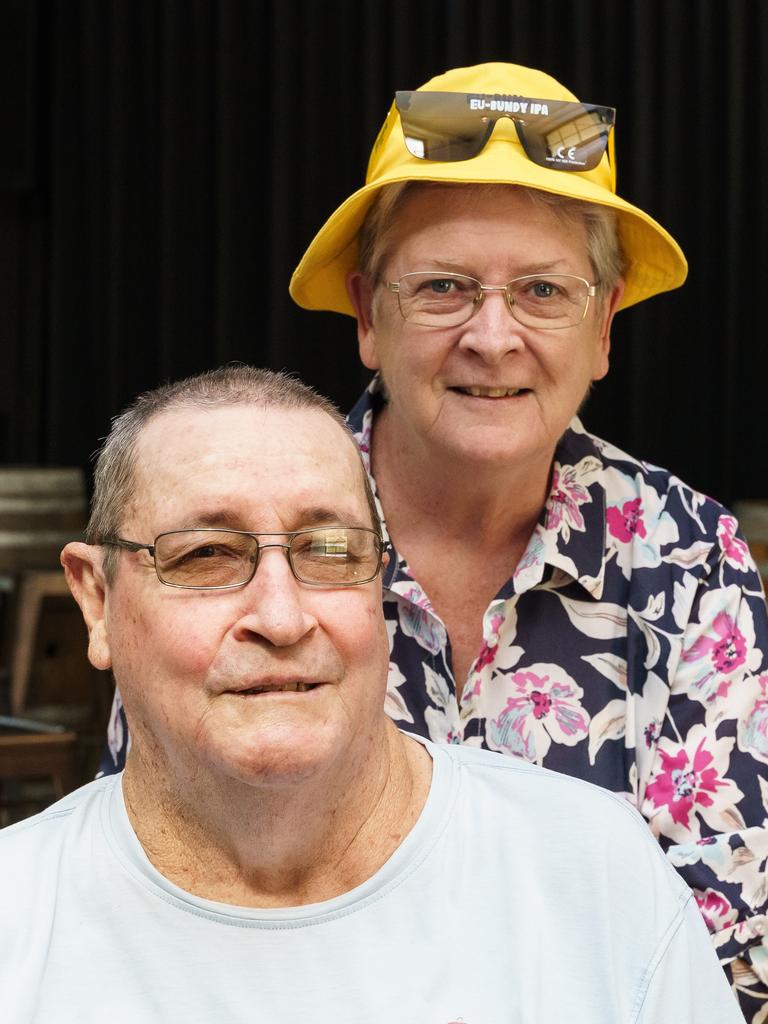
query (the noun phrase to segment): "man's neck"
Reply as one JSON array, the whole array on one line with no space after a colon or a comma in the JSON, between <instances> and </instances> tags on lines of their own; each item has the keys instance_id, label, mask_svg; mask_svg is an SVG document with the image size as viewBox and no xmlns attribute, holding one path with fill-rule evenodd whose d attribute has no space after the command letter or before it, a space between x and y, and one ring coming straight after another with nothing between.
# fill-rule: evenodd
<instances>
[{"instance_id":1,"label":"man's neck","mask_svg":"<svg viewBox=\"0 0 768 1024\"><path fill-rule=\"evenodd\" d=\"M365 759L344 758L343 765L286 786L259 786L200 772L171 785L172 772L158 771L157 761L133 746L122 783L129 819L150 861L168 880L194 895L226 904L269 908L321 902L350 890L372 876L396 850L415 823L425 803L431 778L431 758L421 745L405 736L385 720L380 736L373 740Z\"/></svg>"}]
</instances>

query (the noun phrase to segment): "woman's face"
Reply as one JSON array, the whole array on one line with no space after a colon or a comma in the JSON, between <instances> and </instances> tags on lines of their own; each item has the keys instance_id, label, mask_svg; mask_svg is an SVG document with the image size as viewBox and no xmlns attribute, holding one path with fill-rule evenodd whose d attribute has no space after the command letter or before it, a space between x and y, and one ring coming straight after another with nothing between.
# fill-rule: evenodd
<instances>
[{"instance_id":1,"label":"woman's face","mask_svg":"<svg viewBox=\"0 0 768 1024\"><path fill-rule=\"evenodd\" d=\"M361 361L381 373L389 396L388 418L403 444L413 445L423 453L457 465L466 460L538 465L550 462L557 443L593 382L608 371L609 329L621 287L601 305L592 298L583 323L555 331L523 326L511 316L502 292L489 292L473 317L462 326L436 329L405 322L399 310L397 296L380 283L374 302L365 281L353 275L349 287L357 308ZM584 225L560 219L554 209L533 204L514 188L483 191L465 186L418 189L408 197L398 213L382 274L384 282L396 281L409 272L433 270L464 274L490 285L504 285L515 277L538 273L573 274L595 283L587 251Z\"/></svg>"}]
</instances>

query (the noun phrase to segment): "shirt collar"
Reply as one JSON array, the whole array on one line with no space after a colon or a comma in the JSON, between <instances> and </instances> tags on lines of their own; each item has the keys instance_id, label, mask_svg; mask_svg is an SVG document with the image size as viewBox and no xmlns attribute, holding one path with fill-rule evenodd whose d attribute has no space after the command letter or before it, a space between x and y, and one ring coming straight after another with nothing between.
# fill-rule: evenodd
<instances>
[{"instance_id":1,"label":"shirt collar","mask_svg":"<svg viewBox=\"0 0 768 1024\"><path fill-rule=\"evenodd\" d=\"M510 583L512 592L521 593L542 582L547 565L580 584L595 600L602 597L605 569L606 506L602 455L596 439L587 433L578 417L574 417L556 449L549 495L538 524ZM403 572L403 565L390 541L370 464L371 438L375 417L386 401L379 376L375 375L347 417L347 422L356 436L376 500L384 535L392 556L383 577L383 585L388 588Z\"/></svg>"}]
</instances>

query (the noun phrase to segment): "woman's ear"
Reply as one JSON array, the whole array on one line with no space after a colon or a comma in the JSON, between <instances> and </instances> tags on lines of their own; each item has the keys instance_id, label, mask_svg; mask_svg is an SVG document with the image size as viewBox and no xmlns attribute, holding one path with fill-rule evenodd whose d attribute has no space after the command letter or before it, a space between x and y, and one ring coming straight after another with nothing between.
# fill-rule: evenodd
<instances>
[{"instance_id":1,"label":"woman's ear","mask_svg":"<svg viewBox=\"0 0 768 1024\"><path fill-rule=\"evenodd\" d=\"M348 274L346 280L347 292L354 309L357 322L357 331L360 359L367 368L374 370L380 369L380 365L376 349L375 334L373 323L373 288L368 278L356 269Z\"/></svg>"},{"instance_id":2,"label":"woman's ear","mask_svg":"<svg viewBox=\"0 0 768 1024\"><path fill-rule=\"evenodd\" d=\"M608 372L611 340L610 333L613 320L624 293L624 280L620 279L603 304L599 316L599 326L598 345L596 350L592 373L592 380L596 381L605 377Z\"/></svg>"}]
</instances>

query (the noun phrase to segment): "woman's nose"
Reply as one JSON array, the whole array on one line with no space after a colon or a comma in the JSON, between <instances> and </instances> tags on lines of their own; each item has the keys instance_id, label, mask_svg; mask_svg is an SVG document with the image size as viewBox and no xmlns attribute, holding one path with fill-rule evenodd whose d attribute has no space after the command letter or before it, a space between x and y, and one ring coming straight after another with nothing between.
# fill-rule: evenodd
<instances>
[{"instance_id":1,"label":"woman's nose","mask_svg":"<svg viewBox=\"0 0 768 1024\"><path fill-rule=\"evenodd\" d=\"M464 325L462 337L459 343L461 348L475 352L485 361L492 364L498 363L509 353L524 347L524 336L525 328L513 317L507 301L505 288L501 286L486 286L483 291L481 299L472 318Z\"/></svg>"}]
</instances>

